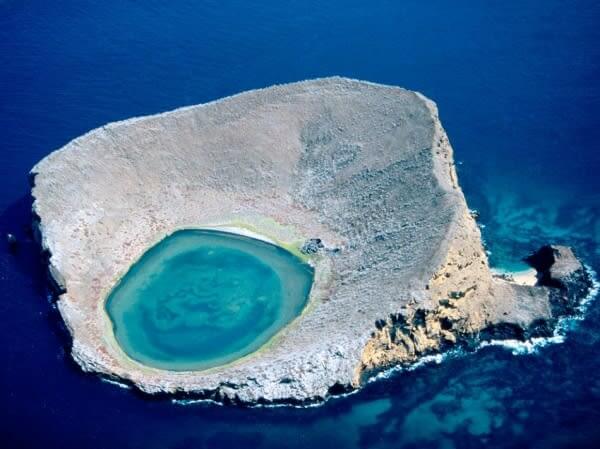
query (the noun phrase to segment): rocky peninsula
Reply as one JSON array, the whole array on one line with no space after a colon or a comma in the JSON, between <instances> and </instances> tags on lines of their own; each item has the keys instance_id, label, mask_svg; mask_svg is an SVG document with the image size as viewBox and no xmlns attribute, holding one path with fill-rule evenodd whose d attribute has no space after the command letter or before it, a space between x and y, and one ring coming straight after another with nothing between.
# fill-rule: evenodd
<instances>
[{"instance_id":1,"label":"rocky peninsula","mask_svg":"<svg viewBox=\"0 0 600 449\"><path fill-rule=\"evenodd\" d=\"M536 286L521 285L491 273L479 231L458 183L451 146L439 120L435 104L420 94L399 88L334 77L271 87L161 114L112 123L81 136L39 162L31 171L34 223L49 265L49 272L59 294L58 308L72 335L72 356L83 369L128 382L149 393L188 394L221 402L262 403L315 403L333 394L358 388L378 372L399 365L410 365L423 356L459 346L471 347L482 338L525 338L550 335L558 316L571 313L590 287L590 277L568 247L546 246L528 259L538 273ZM149 247L178 229L225 229L268 240L305 257L316 271L309 299L303 312L259 350L230 363L200 371L170 371L146 366L128 357L117 342L104 304L112 288Z\"/></svg>"}]
</instances>

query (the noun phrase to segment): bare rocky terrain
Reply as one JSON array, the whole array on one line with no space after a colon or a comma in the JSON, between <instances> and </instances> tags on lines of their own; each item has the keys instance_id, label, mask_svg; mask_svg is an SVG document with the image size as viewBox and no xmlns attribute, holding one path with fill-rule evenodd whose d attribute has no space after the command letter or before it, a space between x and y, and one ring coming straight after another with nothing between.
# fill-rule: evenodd
<instances>
[{"instance_id":1,"label":"bare rocky terrain","mask_svg":"<svg viewBox=\"0 0 600 449\"><path fill-rule=\"evenodd\" d=\"M357 388L379 371L458 345L470 346L481 338L523 338L549 334L558 315L570 312L589 288L589 276L568 247L547 247L529 260L538 271L539 286L521 286L491 274L479 231L458 184L451 147L439 119L435 104L419 94L399 88L340 78L327 78L250 91L214 102L109 124L78 138L46 157L32 169L35 223L59 294L58 307L73 338L72 355L83 369L129 382L148 393L183 393L225 402L262 403L300 403L323 400L330 394ZM317 277L305 312L257 352L228 365L197 372L171 372L147 367L127 357L118 345L103 304L111 288L148 247L176 229L207 227L245 230L288 247L307 249ZM322 244L310 244L309 239L320 239Z\"/></svg>"}]
</instances>

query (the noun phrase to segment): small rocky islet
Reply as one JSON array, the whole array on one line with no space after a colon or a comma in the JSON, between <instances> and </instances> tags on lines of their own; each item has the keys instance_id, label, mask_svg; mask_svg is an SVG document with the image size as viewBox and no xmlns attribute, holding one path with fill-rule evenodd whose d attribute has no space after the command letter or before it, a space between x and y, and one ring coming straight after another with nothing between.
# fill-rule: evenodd
<instances>
[{"instance_id":1,"label":"small rocky islet","mask_svg":"<svg viewBox=\"0 0 600 449\"><path fill-rule=\"evenodd\" d=\"M184 394L223 402L296 404L322 401L330 395L359 388L382 370L415 363L423 357L457 347L473 348L482 339L522 339L551 335L559 317L573 313L592 285L589 273L568 247L547 245L527 259L537 273L536 286L520 285L490 271L480 232L457 181L451 146L440 122L435 104L420 94L399 88L335 77L254 90L206 104L182 108L170 112L108 124L79 137L40 161L31 171L34 224L48 263L50 277L59 294L57 305L73 339L71 355L83 369L127 382L148 393ZM106 306L107 297L136 261L160 240L180 229L215 229L264 239L305 258L315 272L306 306L259 349L228 363L206 369L177 371L149 366L130 357L118 343Z\"/></svg>"}]
</instances>

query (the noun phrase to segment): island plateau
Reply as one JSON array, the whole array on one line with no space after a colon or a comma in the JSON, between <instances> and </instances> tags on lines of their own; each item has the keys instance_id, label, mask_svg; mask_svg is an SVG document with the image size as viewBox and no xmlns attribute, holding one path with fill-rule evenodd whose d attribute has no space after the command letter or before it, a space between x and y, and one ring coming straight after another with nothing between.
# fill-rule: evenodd
<instances>
[{"instance_id":1,"label":"island plateau","mask_svg":"<svg viewBox=\"0 0 600 449\"><path fill-rule=\"evenodd\" d=\"M396 87L334 77L253 90L213 102L104 125L74 140L36 164L31 173L35 229L48 263L50 278L58 293L57 307L72 337L72 356L84 370L124 381L148 393L177 394L223 402L304 404L358 388L383 370L417 363L422 357L459 347L472 348L483 339L521 339L551 335L559 316L572 313L590 288L589 274L567 246L545 246L527 259L537 273L535 285L523 285L491 272L478 226L459 186L450 143L442 127L435 104L421 94ZM177 233L196 231L239 235L271 245L310 269L309 283L293 307L273 292L289 292L277 270L259 266L241 270L271 283L266 286L218 275L209 295L201 284L210 269L209 250L185 262L196 272L175 273L168 284L179 290L178 311L161 309L160 288L143 290L128 287L142 310L157 302L154 327L163 333L177 328L189 346L203 329L230 325L240 332L264 319L260 341L235 346L230 333L213 332L201 345L213 362L170 365L168 348L183 349L166 338L155 341L163 350L157 363L135 355L135 342L126 343L137 321L124 311L122 321L112 309L128 299L126 285L135 273L152 272L138 267ZM282 305L264 306L272 318L253 312L253 301L282 301ZM251 260L238 254L225 269L233 270ZM227 289L233 302L225 307L214 297ZM229 346L243 352L223 356ZM196 311L181 316L184 305Z\"/></svg>"}]
</instances>

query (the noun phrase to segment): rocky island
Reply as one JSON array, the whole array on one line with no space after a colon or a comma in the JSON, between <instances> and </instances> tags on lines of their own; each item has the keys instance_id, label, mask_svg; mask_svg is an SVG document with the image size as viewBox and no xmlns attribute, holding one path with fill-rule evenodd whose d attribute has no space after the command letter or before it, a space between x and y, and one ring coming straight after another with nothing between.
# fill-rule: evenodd
<instances>
[{"instance_id":1,"label":"rocky island","mask_svg":"<svg viewBox=\"0 0 600 449\"><path fill-rule=\"evenodd\" d=\"M435 104L420 94L403 89L335 77L272 87L157 115L109 124L78 138L43 159L31 170L34 222L48 262L50 276L59 293L58 308L72 336L72 356L83 369L126 381L149 393L188 394L221 402L262 403L314 403L335 394L357 388L381 371L399 365L410 365L426 355L459 346L470 347L483 338L526 338L550 335L558 316L571 313L590 288L590 277L568 247L546 246L527 259L538 274L536 286L521 285L491 273L478 228L458 184L451 147L440 122ZM305 307L258 349L225 364L197 370L172 370L151 366L129 356L118 342L106 307L107 297L131 267L152 246L181 229L211 229L246 235L288 250L311 265L315 275Z\"/></svg>"}]
</instances>

